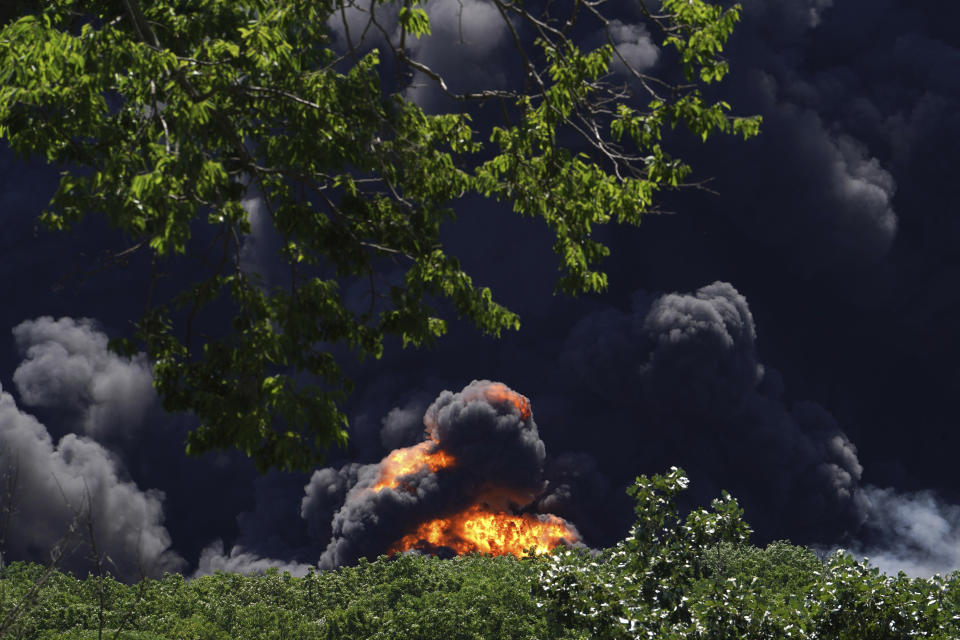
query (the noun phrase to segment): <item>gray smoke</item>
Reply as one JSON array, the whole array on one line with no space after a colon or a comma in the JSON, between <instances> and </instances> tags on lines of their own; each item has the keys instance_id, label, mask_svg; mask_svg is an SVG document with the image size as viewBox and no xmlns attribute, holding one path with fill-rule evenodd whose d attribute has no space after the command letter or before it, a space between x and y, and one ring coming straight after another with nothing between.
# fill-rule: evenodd
<instances>
[{"instance_id":1,"label":"gray smoke","mask_svg":"<svg viewBox=\"0 0 960 640\"><path fill-rule=\"evenodd\" d=\"M104 559L104 568L124 580L137 580L141 574L158 577L163 571L180 571L186 562L170 548L172 539L163 525L163 491L142 490L129 480L119 459L101 445L86 437L68 434L55 444L44 426L32 416L21 411L10 394L0 390L0 464L5 475L17 479L11 490L0 495L5 510L13 509L6 537L6 550L11 557L45 563L50 549L64 538L75 519L80 528L74 542L80 545L77 551L63 560L60 567L83 574L91 569L88 524L92 521L94 543Z\"/></svg>"},{"instance_id":2,"label":"gray smoke","mask_svg":"<svg viewBox=\"0 0 960 640\"><path fill-rule=\"evenodd\" d=\"M431 22L431 38L407 39L410 56L444 77L452 91L461 92L481 87L492 88L503 88L507 85L505 57L511 52L506 45L511 42L510 33L500 14L493 4L479 0L441 0L424 4ZM430 110L442 95L435 82L418 71L405 96Z\"/></svg>"},{"instance_id":3,"label":"gray smoke","mask_svg":"<svg viewBox=\"0 0 960 640\"><path fill-rule=\"evenodd\" d=\"M304 496L301 503L301 517L307 521L309 534L315 543L325 548L330 542L332 531L332 519L344 503L348 491L358 483L361 473L366 477L375 472L374 468L379 465L366 465L355 463L349 463L338 469L328 467L315 471L312 475L310 481L304 488Z\"/></svg>"},{"instance_id":4,"label":"gray smoke","mask_svg":"<svg viewBox=\"0 0 960 640\"><path fill-rule=\"evenodd\" d=\"M865 529L876 540L852 544L847 550L856 557L866 557L870 563L891 576L901 571L912 577L927 577L937 574L945 575L960 569L960 506L945 503L932 492L902 492L894 489L865 486L861 492L868 514Z\"/></svg>"},{"instance_id":5,"label":"gray smoke","mask_svg":"<svg viewBox=\"0 0 960 640\"><path fill-rule=\"evenodd\" d=\"M383 446L389 450L411 446L422 440L424 429L423 416L430 403L425 396L419 395L400 407L396 407L390 410L381 422L380 439Z\"/></svg>"},{"instance_id":6,"label":"gray smoke","mask_svg":"<svg viewBox=\"0 0 960 640\"><path fill-rule=\"evenodd\" d=\"M225 552L223 540L218 539L203 549L200 556L197 569L192 573L191 578L212 575L218 571L248 575L264 573L267 569L276 568L282 573L287 572L296 577L304 577L313 565L309 564L259 556L240 545L234 545L229 552Z\"/></svg>"},{"instance_id":7,"label":"gray smoke","mask_svg":"<svg viewBox=\"0 0 960 640\"><path fill-rule=\"evenodd\" d=\"M643 24L629 23L614 19L609 24L610 35L619 52L620 56L615 56L611 62L611 70L625 75L631 75L624 63L628 64L635 71L642 72L647 71L656 65L660 56L660 49L653 41L647 27ZM606 41L606 34L601 34L602 41Z\"/></svg>"},{"instance_id":8,"label":"gray smoke","mask_svg":"<svg viewBox=\"0 0 960 640\"><path fill-rule=\"evenodd\" d=\"M239 266L242 271L258 279L257 284L265 289L278 285L288 274L283 264L276 259L281 253L283 241L273 224L262 195L258 193L242 200L241 205L247 213L250 226L250 233L245 235L239 252Z\"/></svg>"},{"instance_id":9,"label":"gray smoke","mask_svg":"<svg viewBox=\"0 0 960 640\"><path fill-rule=\"evenodd\" d=\"M157 406L157 397L153 389L151 367L142 353L129 360L110 352L107 347L108 340L93 320L64 317L57 320L46 316L18 324L13 330L16 344L24 359L14 372L13 379L23 403L27 406L66 409L74 413L78 427L89 436L99 438L110 435L131 435L143 422L146 415Z\"/></svg>"},{"instance_id":10,"label":"gray smoke","mask_svg":"<svg viewBox=\"0 0 960 640\"><path fill-rule=\"evenodd\" d=\"M451 91L460 92L479 88L503 88L507 83L505 70L511 68L506 58L510 53L508 42L512 43L507 25L495 7L480 0L436 0L423 6L430 19L431 34L429 38L406 38L406 54L442 76ZM336 39L337 45L345 50L351 46L363 51L376 45L387 51L386 33L395 45L401 41L397 7L390 3L382 5L352 4L342 13L335 13L327 22ZM405 97L430 111L444 95L436 82L417 70L405 92ZM371 25L369 11L373 11L380 29Z\"/></svg>"},{"instance_id":11,"label":"gray smoke","mask_svg":"<svg viewBox=\"0 0 960 640\"><path fill-rule=\"evenodd\" d=\"M712 416L728 417L742 410L743 403L762 378L764 369L757 360L755 345L756 335L753 319L745 298L728 283L717 282L699 289L693 294L667 294L657 299L645 316L640 330L652 340L652 348L644 362L637 363L640 383L649 402L679 412L707 412Z\"/></svg>"}]
</instances>

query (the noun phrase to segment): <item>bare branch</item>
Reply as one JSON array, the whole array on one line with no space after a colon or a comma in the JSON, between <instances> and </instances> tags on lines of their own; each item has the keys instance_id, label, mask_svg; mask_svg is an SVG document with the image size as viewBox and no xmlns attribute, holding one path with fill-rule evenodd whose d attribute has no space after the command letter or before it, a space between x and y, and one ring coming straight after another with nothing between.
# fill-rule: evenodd
<instances>
[{"instance_id":1,"label":"bare branch","mask_svg":"<svg viewBox=\"0 0 960 640\"><path fill-rule=\"evenodd\" d=\"M311 101L305 99L288 91L271 87L264 87L253 85L248 85L243 88L247 91L265 93L281 96L295 102L319 111L326 111L325 108Z\"/></svg>"},{"instance_id":2,"label":"bare branch","mask_svg":"<svg viewBox=\"0 0 960 640\"><path fill-rule=\"evenodd\" d=\"M516 99L521 95L516 92L505 90L485 90L477 92L469 92L461 94L455 93L450 90L442 76L431 69L427 65L409 58L404 51L399 49L394 51L398 59L413 68L434 80L442 91L449 97L459 101L474 101L502 98Z\"/></svg>"},{"instance_id":3,"label":"bare branch","mask_svg":"<svg viewBox=\"0 0 960 640\"><path fill-rule=\"evenodd\" d=\"M346 14L346 2L340 2L340 11L346 39L349 50L355 59L357 56L356 51L351 38L349 26ZM349 5L354 6L353 1L351 0Z\"/></svg>"},{"instance_id":4,"label":"bare branch","mask_svg":"<svg viewBox=\"0 0 960 640\"><path fill-rule=\"evenodd\" d=\"M17 450L15 459L12 463L8 462L3 473L2 502L0 506L0 570L4 565L4 560L6 552L6 542L11 520L17 512L17 492L20 468L19 463L19 450Z\"/></svg>"}]
</instances>

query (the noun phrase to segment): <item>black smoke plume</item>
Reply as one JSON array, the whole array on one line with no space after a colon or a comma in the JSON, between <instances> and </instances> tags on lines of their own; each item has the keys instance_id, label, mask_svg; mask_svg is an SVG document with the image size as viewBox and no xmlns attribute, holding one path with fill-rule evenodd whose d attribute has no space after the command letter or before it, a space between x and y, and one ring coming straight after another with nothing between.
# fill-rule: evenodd
<instances>
[{"instance_id":1,"label":"black smoke plume","mask_svg":"<svg viewBox=\"0 0 960 640\"><path fill-rule=\"evenodd\" d=\"M359 557L380 554L419 523L460 511L479 502L492 509L517 512L533 503L545 487L543 472L546 453L527 401L504 385L484 380L473 382L459 392L443 391L422 417L425 428L423 443L431 453L440 452L455 461L452 465L434 469L424 465L402 476L398 486L380 486L388 459L377 464L361 465L352 464L336 469L327 468L315 472L307 488L300 513L310 523L310 532L319 543L330 537L318 563L324 569L355 562Z\"/></svg>"}]
</instances>

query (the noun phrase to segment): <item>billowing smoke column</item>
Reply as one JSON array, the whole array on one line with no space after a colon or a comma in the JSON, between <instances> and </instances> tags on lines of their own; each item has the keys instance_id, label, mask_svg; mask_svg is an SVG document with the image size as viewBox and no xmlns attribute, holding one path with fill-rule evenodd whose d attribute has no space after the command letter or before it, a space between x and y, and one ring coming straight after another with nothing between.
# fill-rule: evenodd
<instances>
[{"instance_id":1,"label":"billowing smoke column","mask_svg":"<svg viewBox=\"0 0 960 640\"><path fill-rule=\"evenodd\" d=\"M756 326L746 298L729 283L715 282L691 292L652 296L638 291L630 312L604 308L586 317L572 330L560 358L569 374L561 383L574 384L576 389L562 395L564 404L547 413L562 431L592 420L596 437L579 443L615 472L647 473L660 471L667 460L683 468L694 479L687 497L693 504L704 504L725 488L741 501L748 522L769 539L785 538L806 543L834 539L863 525L868 508L857 494L863 470L853 445L831 414L817 403L786 400L781 375L760 362L756 346ZM596 407L604 408L599 419Z\"/></svg>"},{"instance_id":2,"label":"billowing smoke column","mask_svg":"<svg viewBox=\"0 0 960 640\"><path fill-rule=\"evenodd\" d=\"M153 489L143 490L128 478L124 464L114 453L89 437L70 433L55 441L42 423L19 408L11 395L0 388L0 510L4 518L0 531L5 546L0 551L11 559L45 562L53 548L61 544L66 552L58 567L83 575L92 569L89 558L95 543L106 569L123 580L131 581L143 576L159 576L165 571L180 571L187 562L171 548L171 537L163 523L164 492Z\"/></svg>"},{"instance_id":3,"label":"billowing smoke column","mask_svg":"<svg viewBox=\"0 0 960 640\"><path fill-rule=\"evenodd\" d=\"M542 553L560 544L575 544L581 537L573 525L556 516L526 512L543 491L544 444L540 439L528 399L499 382L474 381L457 394L444 390L424 414L425 441L410 447L395 450L376 465L347 465L339 470L325 469L315 472L307 488L301 511L316 538L329 536L329 542L318 564L324 569L352 563L363 556L410 550L441 553L487 552L497 555L509 553L520 555L530 549Z\"/></svg>"},{"instance_id":4,"label":"billowing smoke column","mask_svg":"<svg viewBox=\"0 0 960 640\"><path fill-rule=\"evenodd\" d=\"M35 407L54 408L76 415L74 420L87 436L101 438L119 435L129 437L145 422L145 418L157 405L151 370L144 354L138 354L130 360L109 352L107 335L98 329L95 321L85 318L75 319L67 317L56 319L46 316L22 322L12 329L15 341L24 358L13 374L13 379L24 405Z\"/></svg>"}]
</instances>

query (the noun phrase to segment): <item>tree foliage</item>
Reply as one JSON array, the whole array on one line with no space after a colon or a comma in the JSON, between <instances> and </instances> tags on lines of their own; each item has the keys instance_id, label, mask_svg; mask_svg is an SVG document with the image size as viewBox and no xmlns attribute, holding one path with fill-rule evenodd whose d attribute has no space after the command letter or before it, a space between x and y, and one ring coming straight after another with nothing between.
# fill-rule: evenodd
<instances>
[{"instance_id":1,"label":"tree foliage","mask_svg":"<svg viewBox=\"0 0 960 640\"><path fill-rule=\"evenodd\" d=\"M706 101L701 86L721 80L729 70L721 52L741 12L697 0L662 0L655 12L639 1L648 26L675 57L658 77L633 68L617 48L602 0L533 4L491 0L515 48L517 87L478 87L461 94L410 52L413 39L433 37L426 2L412 0L41 0L0 29L0 135L17 153L40 155L64 170L42 222L63 230L92 213L103 216L131 241L123 256L146 251L159 269L187 253L201 262L195 278L169 299L154 299L152 283L135 339L115 342L121 352L144 348L155 365L155 382L168 411L193 411L202 422L188 437L189 454L235 446L252 457L259 468L307 468L320 461L324 448L347 439L342 403L351 386L334 348L340 344L360 357L380 357L390 336L410 345L429 345L445 332L451 313L468 320L486 335L520 327L517 315L495 302L489 289L476 284L439 240L457 202L472 193L510 203L519 214L541 218L554 235L560 273L556 290L571 294L604 290L608 280L598 266L609 250L591 235L595 227L612 221L633 225L656 207L656 191L686 185L691 168L663 147L664 132L679 124L703 140L715 132L756 135L760 118L730 116L728 103ZM252 231L246 201L260 197L280 242L284 281L271 280L241 258ZM430 83L445 96L448 112L430 113L406 97L413 81ZM592 50L581 50L579 37L587 32L604 34L607 42ZM195 335L203 317L216 324L225 307L231 319L207 335ZM502 110L503 121L476 118L477 109L491 102ZM609 71L614 60L627 71L617 84ZM363 17L361 33L349 25L357 15Z\"/></svg>"},{"instance_id":2,"label":"tree foliage","mask_svg":"<svg viewBox=\"0 0 960 640\"><path fill-rule=\"evenodd\" d=\"M20 637L89 639L124 628L121 638L148 640L173 637L206 640L260 638L307 639L362 638L399 640L445 638L460 640L555 638L559 640L600 640L654 638L661 640L954 640L960 636L960 573L926 578L888 576L840 551L823 560L808 549L777 541L763 549L747 544L748 528L735 501L727 495L681 518L675 500L688 484L683 471L674 468L666 474L638 478L632 490L638 519L621 543L603 551L558 548L552 555L519 558L473 555L442 559L410 553L361 561L355 566L294 577L273 568L256 577L221 572L188 581L180 574L165 574L161 580L145 579L135 587L90 575L84 582L57 572L43 584L40 600L19 623ZM41 566L14 562L0 570L0 614L31 592L45 571ZM104 584L110 592L109 607L97 603Z\"/></svg>"},{"instance_id":3,"label":"tree foliage","mask_svg":"<svg viewBox=\"0 0 960 640\"><path fill-rule=\"evenodd\" d=\"M545 561L537 589L552 627L552 638L588 639L739 640L852 640L856 639L899 640L918 638L945 640L960 637L960 614L955 593L960 583L960 572L927 579L885 575L865 561L858 562L840 549L822 563L812 551L780 542L761 549L745 544L750 531L735 500L726 494L712 503L710 510L696 509L681 519L675 500L689 482L682 470L674 468L666 475L640 476L631 490L638 518L625 539L596 558L575 550L560 551Z\"/></svg>"}]
</instances>

